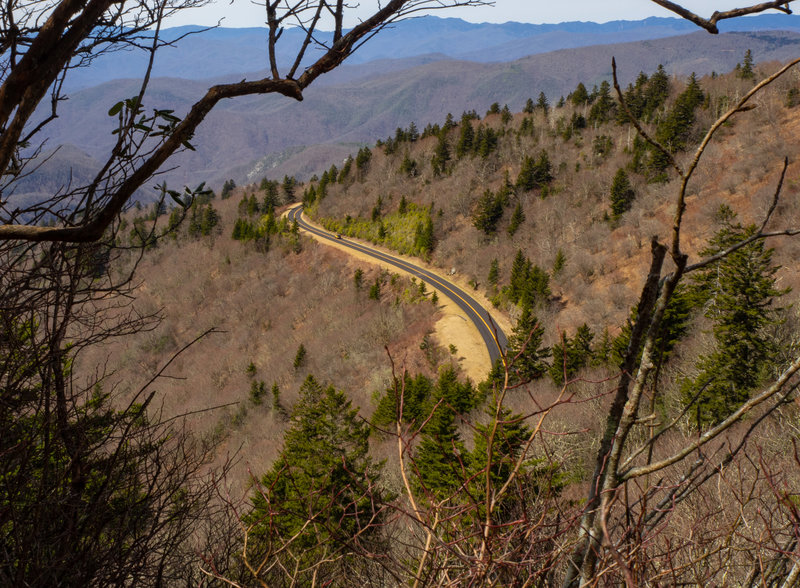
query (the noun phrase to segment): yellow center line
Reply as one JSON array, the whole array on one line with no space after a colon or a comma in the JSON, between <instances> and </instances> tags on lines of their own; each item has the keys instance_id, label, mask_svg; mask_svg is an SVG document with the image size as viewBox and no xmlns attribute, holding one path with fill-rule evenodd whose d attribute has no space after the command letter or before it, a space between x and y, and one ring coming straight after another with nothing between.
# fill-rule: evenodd
<instances>
[{"instance_id":1,"label":"yellow center line","mask_svg":"<svg viewBox=\"0 0 800 588\"><path fill-rule=\"evenodd\" d=\"M353 248L372 255L384 261L390 261L397 265L401 265L408 273L425 272L427 276L417 276L424 281L428 281L430 285L438 285L440 289L447 291L450 295L444 294L452 299L458 298L472 310L485 326L492 337L501 357L503 357L503 352L498 339L493 329L474 306L453 289L455 285L443 280L431 272L400 259L354 241L348 240L348 245ZM333 233L314 227L301 210L301 205L289 210L290 213L300 211L300 219L305 223L304 230L322 237L330 238ZM482 308L490 318L490 313Z\"/></svg>"}]
</instances>

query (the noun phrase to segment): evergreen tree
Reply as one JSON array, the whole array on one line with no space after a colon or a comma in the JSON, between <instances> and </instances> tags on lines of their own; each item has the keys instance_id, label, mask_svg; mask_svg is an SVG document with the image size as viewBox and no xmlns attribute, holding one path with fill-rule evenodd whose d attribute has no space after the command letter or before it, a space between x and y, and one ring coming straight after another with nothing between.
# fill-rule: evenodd
<instances>
[{"instance_id":1,"label":"evergreen tree","mask_svg":"<svg viewBox=\"0 0 800 588\"><path fill-rule=\"evenodd\" d=\"M614 217L618 218L625 212L630 209L632 203L635 197L635 193L632 188L628 178L627 174L623 168L619 168L613 180L610 192L611 206L611 210Z\"/></svg>"},{"instance_id":2,"label":"evergreen tree","mask_svg":"<svg viewBox=\"0 0 800 588\"><path fill-rule=\"evenodd\" d=\"M250 394L249 392L251 402L257 406L261 404L266 393L266 386L264 381L251 380Z\"/></svg>"},{"instance_id":3,"label":"evergreen tree","mask_svg":"<svg viewBox=\"0 0 800 588\"><path fill-rule=\"evenodd\" d=\"M531 267L531 263L526 257L521 249L519 249L512 263L510 278L509 297L513 303L517 303L520 299L524 290Z\"/></svg>"},{"instance_id":4,"label":"evergreen tree","mask_svg":"<svg viewBox=\"0 0 800 588\"><path fill-rule=\"evenodd\" d=\"M195 238L200 235L200 215L198 211L199 205L195 202L191 205L190 214L190 219L188 225L187 232L189 237Z\"/></svg>"},{"instance_id":5,"label":"evergreen tree","mask_svg":"<svg viewBox=\"0 0 800 588\"><path fill-rule=\"evenodd\" d=\"M573 92L571 96L571 100L574 106L581 106L587 104L589 100L589 96L587 90L585 86L582 82L579 82L576 88Z\"/></svg>"},{"instance_id":6,"label":"evergreen tree","mask_svg":"<svg viewBox=\"0 0 800 588\"><path fill-rule=\"evenodd\" d=\"M407 129L406 134L407 141L412 142L416 142L419 138L419 132L415 123L412 121Z\"/></svg>"},{"instance_id":7,"label":"evergreen tree","mask_svg":"<svg viewBox=\"0 0 800 588\"><path fill-rule=\"evenodd\" d=\"M271 389L272 399L272 409L275 414L281 418L285 418L288 416L286 411L282 404L281 399L281 392L277 382L274 382Z\"/></svg>"},{"instance_id":8,"label":"evergreen tree","mask_svg":"<svg viewBox=\"0 0 800 588\"><path fill-rule=\"evenodd\" d=\"M524 304L519 318L508 341L508 356L512 361L512 368L515 382L526 382L541 378L547 371L549 367L544 359L549 356L550 350L542 345L544 330L533 311L531 304Z\"/></svg>"},{"instance_id":9,"label":"evergreen tree","mask_svg":"<svg viewBox=\"0 0 800 588\"><path fill-rule=\"evenodd\" d=\"M165 229L164 233L170 235L173 239L177 238L177 230L181 222L183 215L183 209L180 207L174 207L170 212L168 219L167 227Z\"/></svg>"},{"instance_id":10,"label":"evergreen tree","mask_svg":"<svg viewBox=\"0 0 800 588\"><path fill-rule=\"evenodd\" d=\"M659 65L656 72L650 77L644 90L644 103L642 115L645 119L651 118L656 112L666 101L669 95L670 86L669 77L664 69L663 65Z\"/></svg>"},{"instance_id":11,"label":"evergreen tree","mask_svg":"<svg viewBox=\"0 0 800 588\"><path fill-rule=\"evenodd\" d=\"M417 162L409 156L409 152L405 152L404 157L399 169L401 173L410 177L414 177L418 175Z\"/></svg>"},{"instance_id":12,"label":"evergreen tree","mask_svg":"<svg viewBox=\"0 0 800 588\"><path fill-rule=\"evenodd\" d=\"M501 121L503 125L507 125L512 119L512 115L509 108L507 104L502 107L501 113Z\"/></svg>"},{"instance_id":13,"label":"evergreen tree","mask_svg":"<svg viewBox=\"0 0 800 588\"><path fill-rule=\"evenodd\" d=\"M509 236L513 236L525 220L525 215L522 206L521 201L517 201L516 206L512 215L510 221L508 228L508 232Z\"/></svg>"},{"instance_id":14,"label":"evergreen tree","mask_svg":"<svg viewBox=\"0 0 800 588\"><path fill-rule=\"evenodd\" d=\"M415 376L405 373L403 382L395 382L387 389L379 402L373 417L373 423L377 426L385 427L396 422L399 416L400 402L398 391L402 393L402 421L412 427L414 423L421 424L428 415L424 412L430 405L430 400L433 393L434 383L422 373Z\"/></svg>"},{"instance_id":15,"label":"evergreen tree","mask_svg":"<svg viewBox=\"0 0 800 588\"><path fill-rule=\"evenodd\" d=\"M268 215L271 210L273 212L280 205L279 192L278 190L279 186L276 181L267 181L265 186L263 189L265 193L261 208L264 213Z\"/></svg>"},{"instance_id":16,"label":"evergreen tree","mask_svg":"<svg viewBox=\"0 0 800 588\"><path fill-rule=\"evenodd\" d=\"M381 286L380 277L377 277L375 281L371 287L368 295L369 299L379 301L381 293Z\"/></svg>"},{"instance_id":17,"label":"evergreen tree","mask_svg":"<svg viewBox=\"0 0 800 588\"><path fill-rule=\"evenodd\" d=\"M743 63L736 65L737 73L738 77L744 80L753 80L755 77L753 66L753 59L751 50L747 49L745 53Z\"/></svg>"},{"instance_id":18,"label":"evergreen tree","mask_svg":"<svg viewBox=\"0 0 800 588\"><path fill-rule=\"evenodd\" d=\"M465 113L461 118L459 139L456 146L456 157L460 159L469 153L473 151L474 147L473 143L475 135L474 129L471 122L471 118Z\"/></svg>"},{"instance_id":19,"label":"evergreen tree","mask_svg":"<svg viewBox=\"0 0 800 588\"><path fill-rule=\"evenodd\" d=\"M685 149L689 138L691 129L695 119L695 110L704 101L704 95L694 74L692 74L684 91L678 96L672 109L656 129L656 139L672 153ZM660 150L653 150L649 166L654 174L654 179L659 180L665 179L663 173L669 163Z\"/></svg>"},{"instance_id":20,"label":"evergreen tree","mask_svg":"<svg viewBox=\"0 0 800 588\"><path fill-rule=\"evenodd\" d=\"M616 107L616 103L611 96L610 89L610 85L608 81L604 80L601 84L596 100L593 103L589 113L588 120L594 124L602 124L607 122L612 119Z\"/></svg>"},{"instance_id":21,"label":"evergreen tree","mask_svg":"<svg viewBox=\"0 0 800 588\"><path fill-rule=\"evenodd\" d=\"M415 233L414 248L421 256L426 256L432 252L435 244L434 240L433 223L429 213L425 220L417 224Z\"/></svg>"},{"instance_id":22,"label":"evergreen tree","mask_svg":"<svg viewBox=\"0 0 800 588\"><path fill-rule=\"evenodd\" d=\"M368 147L364 147L358 150L356 161L356 167L359 175L359 179L363 180L365 174L369 165L372 155L371 151Z\"/></svg>"},{"instance_id":23,"label":"evergreen tree","mask_svg":"<svg viewBox=\"0 0 800 588\"><path fill-rule=\"evenodd\" d=\"M203 207L199 225L200 233L204 236L209 236L212 232L219 222L219 216L217 212L211 204L208 204Z\"/></svg>"},{"instance_id":24,"label":"evergreen tree","mask_svg":"<svg viewBox=\"0 0 800 588\"><path fill-rule=\"evenodd\" d=\"M497 148L498 137L496 132L492 128L488 127L479 126L474 142L475 151L477 155L484 159L488 157L489 154Z\"/></svg>"},{"instance_id":25,"label":"evergreen tree","mask_svg":"<svg viewBox=\"0 0 800 588\"><path fill-rule=\"evenodd\" d=\"M525 424L522 415L514 414L508 409L503 407L497 416L497 425L494 435L491 457L488 450L488 443L491 432L495 424L495 415L491 410L487 410L490 420L485 425L476 425L474 436L474 448L471 454L470 464L474 475L485 471L490 457L492 465L489 473L493 484L502 485L507 481L513 471L517 460L525 446L531 434L530 430ZM475 490L479 493L483 490L484 476L476 476Z\"/></svg>"},{"instance_id":26,"label":"evergreen tree","mask_svg":"<svg viewBox=\"0 0 800 588\"><path fill-rule=\"evenodd\" d=\"M295 197L295 193L296 181L294 177L290 177L287 175L285 175L282 184L282 188L284 196L284 202L289 203L294 202Z\"/></svg>"},{"instance_id":27,"label":"evergreen tree","mask_svg":"<svg viewBox=\"0 0 800 588\"><path fill-rule=\"evenodd\" d=\"M487 189L478 201L473 217L473 224L477 229L482 231L487 235L491 235L495 233L497 229L497 225L503 214L503 210L502 199L492 193L492 191Z\"/></svg>"},{"instance_id":28,"label":"evergreen tree","mask_svg":"<svg viewBox=\"0 0 800 588\"><path fill-rule=\"evenodd\" d=\"M444 174L447 168L447 164L450 160L450 152L445 133L440 134L440 135L431 160L431 164L434 174L439 175Z\"/></svg>"},{"instance_id":29,"label":"evergreen tree","mask_svg":"<svg viewBox=\"0 0 800 588\"><path fill-rule=\"evenodd\" d=\"M252 510L244 517L246 523L253 526L248 545L248 555L252 561L259 561L262 553L276 543L288 546L277 556L285 565L313 570L313 579L328 584L336 569L346 569L353 538L358 536L360 541L375 541L381 532L383 517L381 510L383 500L380 484L381 465L373 462L369 455L369 426L358 418L358 412L344 394L329 386L324 388L309 375L300 389L300 398L292 412L290 426L284 437L284 446L277 460L252 496ZM300 584L310 585L312 576L312 571L300 573ZM326 558L331 562L320 567L313 565Z\"/></svg>"},{"instance_id":30,"label":"evergreen tree","mask_svg":"<svg viewBox=\"0 0 800 588\"><path fill-rule=\"evenodd\" d=\"M339 173L337 182L340 184L343 184L349 176L352 166L353 160L352 156L348 156L344 163L342 168Z\"/></svg>"},{"instance_id":31,"label":"evergreen tree","mask_svg":"<svg viewBox=\"0 0 800 588\"><path fill-rule=\"evenodd\" d=\"M553 265L552 272L553 277L557 276L563 269L566 263L566 256L563 251L560 247L556 255Z\"/></svg>"},{"instance_id":32,"label":"evergreen tree","mask_svg":"<svg viewBox=\"0 0 800 588\"><path fill-rule=\"evenodd\" d=\"M490 269L488 274L487 281L491 286L497 286L499 281L499 261L495 257L490 264Z\"/></svg>"},{"instance_id":33,"label":"evergreen tree","mask_svg":"<svg viewBox=\"0 0 800 588\"><path fill-rule=\"evenodd\" d=\"M694 281L693 295L705 306L705 315L714 322L713 332L716 345L712 352L701 357L698 365L699 373L694 379L685 381L683 387L684 402L694 402L692 413L698 427L720 422L747 400L750 394L768 374L775 361L775 348L766 330L777 322L773 300L789 291L776 289L775 274L780 267L772 263L772 249L765 247L763 240L757 240L730 254L706 269ZM703 255L713 255L753 235L757 230L755 225L728 224L714 236Z\"/></svg>"},{"instance_id":34,"label":"evergreen tree","mask_svg":"<svg viewBox=\"0 0 800 588\"><path fill-rule=\"evenodd\" d=\"M534 111L535 106L533 100L529 97L526 101L525 106L524 104L523 112L526 114L532 114Z\"/></svg>"},{"instance_id":35,"label":"evergreen tree","mask_svg":"<svg viewBox=\"0 0 800 588\"><path fill-rule=\"evenodd\" d=\"M301 367L305 365L307 352L303 344L301 343L298 348L293 362L293 366L296 371Z\"/></svg>"},{"instance_id":36,"label":"evergreen tree","mask_svg":"<svg viewBox=\"0 0 800 588\"><path fill-rule=\"evenodd\" d=\"M379 221L382 215L382 203L383 205L382 197L379 195L373 208L371 212L371 219L373 223Z\"/></svg>"},{"instance_id":37,"label":"evergreen tree","mask_svg":"<svg viewBox=\"0 0 800 588\"><path fill-rule=\"evenodd\" d=\"M450 366L442 370L423 414L428 421L424 428L421 440L415 458L415 464L419 472L420 483L428 490L440 497L444 497L463 484L464 477L469 460L469 455L464 446L456 425L456 415L466 413L477 405L477 393L469 382L463 383L459 382L454 368Z\"/></svg>"},{"instance_id":38,"label":"evergreen tree","mask_svg":"<svg viewBox=\"0 0 800 588\"><path fill-rule=\"evenodd\" d=\"M404 194L401 198L398 208L398 214L399 214L403 215L407 213L408 209L408 203L406 198Z\"/></svg>"},{"instance_id":39,"label":"evergreen tree","mask_svg":"<svg viewBox=\"0 0 800 588\"><path fill-rule=\"evenodd\" d=\"M537 108L541 109L546 117L549 112L549 107L550 109L549 103L546 96L544 92L540 92L537 102Z\"/></svg>"},{"instance_id":40,"label":"evergreen tree","mask_svg":"<svg viewBox=\"0 0 800 588\"><path fill-rule=\"evenodd\" d=\"M561 342L553 346L552 353L552 364L549 370L552 380L556 385L561 386L565 382L564 375L568 379L572 377L582 368L590 364L593 358L592 343L594 335L585 323L578 328L574 338L571 339L563 332Z\"/></svg>"},{"instance_id":41,"label":"evergreen tree","mask_svg":"<svg viewBox=\"0 0 800 588\"><path fill-rule=\"evenodd\" d=\"M547 185L553 180L552 167L547 152L543 149L535 162L530 156L526 156L524 160L516 182L516 188L523 190L528 191L543 187Z\"/></svg>"},{"instance_id":42,"label":"evergreen tree","mask_svg":"<svg viewBox=\"0 0 800 588\"><path fill-rule=\"evenodd\" d=\"M230 197L232 192L236 185L233 179L229 179L228 181L224 182L221 192L221 199L226 199Z\"/></svg>"}]
</instances>

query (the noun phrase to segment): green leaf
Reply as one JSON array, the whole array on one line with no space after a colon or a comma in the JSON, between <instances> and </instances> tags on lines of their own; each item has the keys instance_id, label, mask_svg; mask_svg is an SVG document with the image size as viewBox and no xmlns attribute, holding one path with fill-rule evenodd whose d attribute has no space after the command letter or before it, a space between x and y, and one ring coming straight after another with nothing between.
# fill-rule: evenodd
<instances>
[{"instance_id":1,"label":"green leaf","mask_svg":"<svg viewBox=\"0 0 800 588\"><path fill-rule=\"evenodd\" d=\"M115 104L109 109L108 114L110 116L115 116L120 113L123 107L123 101L120 101Z\"/></svg>"}]
</instances>

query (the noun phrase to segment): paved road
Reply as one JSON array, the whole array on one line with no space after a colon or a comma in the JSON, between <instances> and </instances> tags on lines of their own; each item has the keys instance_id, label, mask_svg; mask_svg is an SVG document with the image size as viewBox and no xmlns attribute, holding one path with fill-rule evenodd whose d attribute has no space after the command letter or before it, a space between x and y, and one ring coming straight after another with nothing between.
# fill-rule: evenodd
<instances>
[{"instance_id":1,"label":"paved road","mask_svg":"<svg viewBox=\"0 0 800 588\"><path fill-rule=\"evenodd\" d=\"M422 280L455 303L475 325L480 333L488 350L493 365L501 355L501 350L505 350L507 346L507 338L498 325L492 321L490 314L466 292L454 284L427 270L403 260L344 237L337 239L336 235L310 224L302 215L302 203L289 208L288 214L289 220L296 220L301 228L323 239L331 241L339 245L352 249L403 270Z\"/></svg>"}]
</instances>

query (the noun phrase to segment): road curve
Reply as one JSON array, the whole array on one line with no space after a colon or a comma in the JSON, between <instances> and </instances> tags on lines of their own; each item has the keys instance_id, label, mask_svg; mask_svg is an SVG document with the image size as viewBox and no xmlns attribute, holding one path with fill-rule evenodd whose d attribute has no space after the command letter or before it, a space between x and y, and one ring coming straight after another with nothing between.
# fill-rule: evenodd
<instances>
[{"instance_id":1,"label":"road curve","mask_svg":"<svg viewBox=\"0 0 800 588\"><path fill-rule=\"evenodd\" d=\"M339 238L334 234L311 224L302 214L302 204L295 204L288 209L287 216L292 221L296 220L302 229L320 238L356 251L402 270L422 280L448 298L464 312L467 317L477 328L487 348L492 364L502 355L508 345L506 336L488 312L475 299L462 289L432 272L406 261L347 238Z\"/></svg>"}]
</instances>

